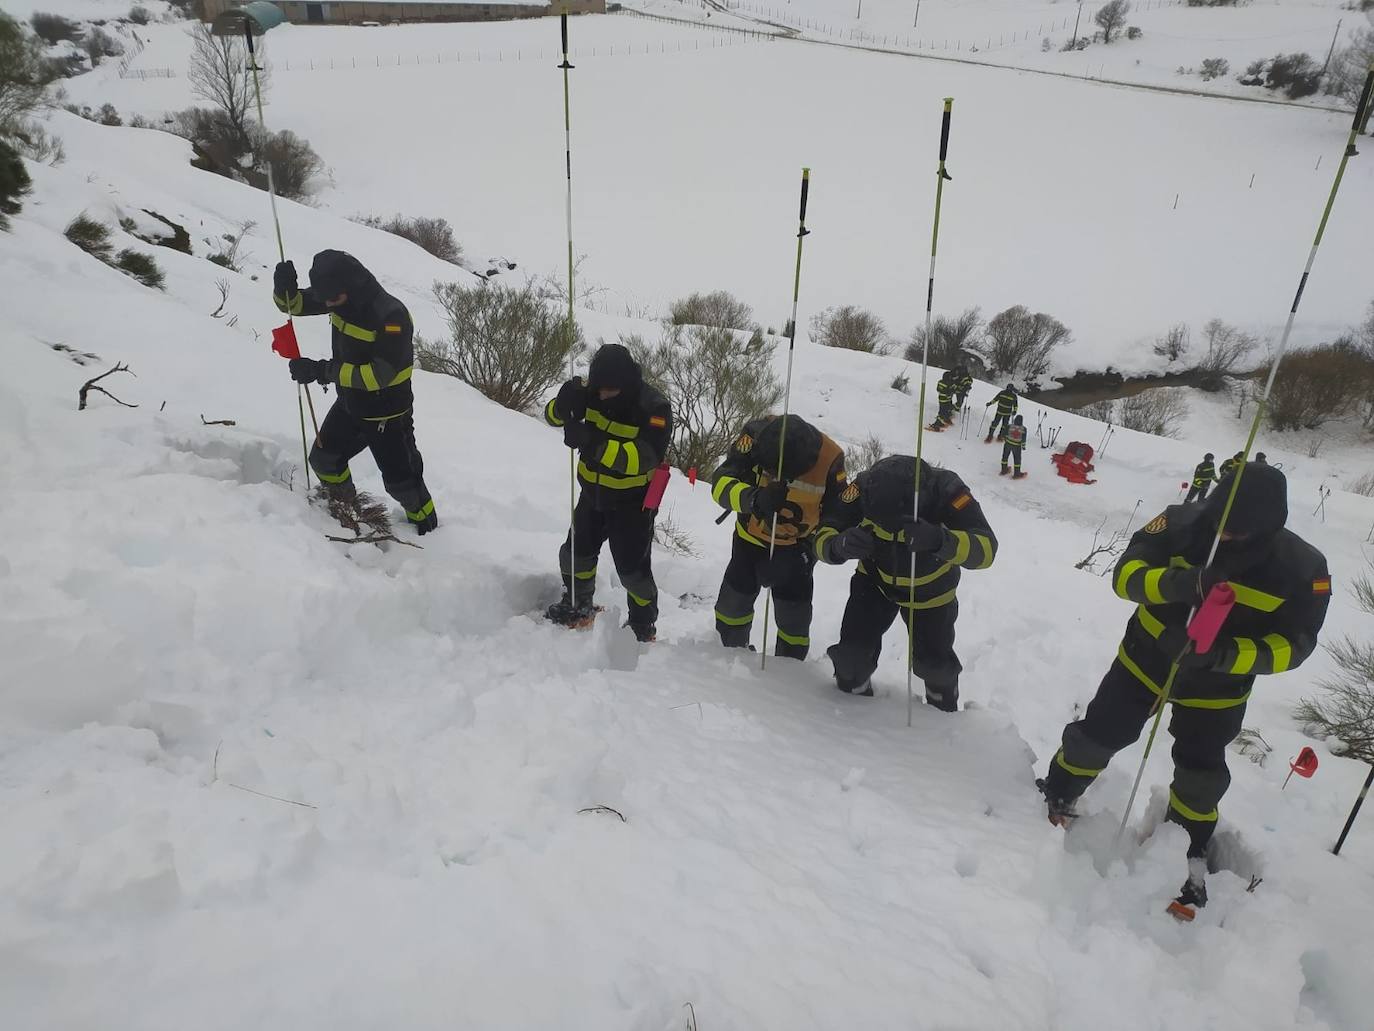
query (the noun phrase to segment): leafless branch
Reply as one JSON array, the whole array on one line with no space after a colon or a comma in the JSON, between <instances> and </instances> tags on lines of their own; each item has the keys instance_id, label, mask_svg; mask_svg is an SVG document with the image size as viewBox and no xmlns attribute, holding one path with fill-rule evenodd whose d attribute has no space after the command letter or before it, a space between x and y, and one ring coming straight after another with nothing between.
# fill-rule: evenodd
<instances>
[{"instance_id":1,"label":"leafless branch","mask_svg":"<svg viewBox=\"0 0 1374 1031\"><path fill-rule=\"evenodd\" d=\"M220 279L215 281L215 285L220 295L220 300L216 309L210 313L210 317L216 319L223 317L230 289L230 285L228 281L224 279Z\"/></svg>"},{"instance_id":2,"label":"leafless branch","mask_svg":"<svg viewBox=\"0 0 1374 1031\"><path fill-rule=\"evenodd\" d=\"M368 543L372 544L391 543L399 544L423 550L417 543L402 540L391 534L374 532L365 536L357 536L349 538L326 535L326 539L333 542L352 544L357 543Z\"/></svg>"},{"instance_id":3,"label":"leafless branch","mask_svg":"<svg viewBox=\"0 0 1374 1031\"><path fill-rule=\"evenodd\" d=\"M88 392L94 390L105 395L124 407L136 408L140 405L123 402L104 388L97 385L99 381L115 373L126 372L136 378L136 374L132 373L128 366L118 362L115 367L100 375L86 382L79 390L79 410L86 410L88 399Z\"/></svg>"},{"instance_id":4,"label":"leafless branch","mask_svg":"<svg viewBox=\"0 0 1374 1031\"><path fill-rule=\"evenodd\" d=\"M612 814L618 817L623 823L628 822L625 816L617 810L611 807L603 805L598 805L577 810L579 814L588 813L603 813Z\"/></svg>"},{"instance_id":5,"label":"leafless branch","mask_svg":"<svg viewBox=\"0 0 1374 1031\"><path fill-rule=\"evenodd\" d=\"M1091 547L1087 556L1076 564L1075 569L1086 570L1096 573L1095 563L1099 556L1115 557L1125 548L1126 536L1122 530L1115 530L1104 542L1101 538L1101 534L1105 526L1106 516L1103 521L1095 531Z\"/></svg>"},{"instance_id":6,"label":"leafless branch","mask_svg":"<svg viewBox=\"0 0 1374 1031\"><path fill-rule=\"evenodd\" d=\"M202 413L200 417L202 425L209 426L217 425L230 426L237 426L236 421L231 419L211 420L206 420Z\"/></svg>"}]
</instances>

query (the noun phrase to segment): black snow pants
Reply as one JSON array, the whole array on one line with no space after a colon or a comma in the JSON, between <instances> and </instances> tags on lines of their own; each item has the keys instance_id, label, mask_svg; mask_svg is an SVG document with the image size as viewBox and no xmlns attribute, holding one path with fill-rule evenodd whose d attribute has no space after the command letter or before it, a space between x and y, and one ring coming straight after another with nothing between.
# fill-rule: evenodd
<instances>
[{"instance_id":1,"label":"black snow pants","mask_svg":"<svg viewBox=\"0 0 1374 1031\"><path fill-rule=\"evenodd\" d=\"M423 523L435 512L434 503L423 480L423 459L416 445L413 418L411 411L383 420L368 420L357 418L346 411L341 401L335 401L320 426L318 435L309 455L309 463L319 479L332 493L352 493L354 488L348 461L365 449L370 450L383 479L384 488L402 507L413 524Z\"/></svg>"},{"instance_id":2,"label":"black snow pants","mask_svg":"<svg viewBox=\"0 0 1374 1031\"><path fill-rule=\"evenodd\" d=\"M1011 462L1016 472L1020 472L1023 447L1014 445L1005 441L1003 448L1001 462L1003 470L1007 468L1009 461Z\"/></svg>"},{"instance_id":3,"label":"black snow pants","mask_svg":"<svg viewBox=\"0 0 1374 1031\"><path fill-rule=\"evenodd\" d=\"M716 628L725 647L747 647L750 641L755 603L762 588L771 586L773 612L777 630L774 654L804 661L809 651L815 561L810 543L806 541L776 547L770 561L769 547L748 541L736 533L730 561L726 567L715 610Z\"/></svg>"},{"instance_id":4,"label":"black snow pants","mask_svg":"<svg viewBox=\"0 0 1374 1031\"><path fill-rule=\"evenodd\" d=\"M576 578L576 600L579 604L593 601L600 550L608 541L616 571L626 591L629 624L647 626L656 624L658 613L658 593L652 570L652 549L656 512L630 506L599 511L593 498L584 492L580 497L574 511L573 528L576 550L575 570L569 563L570 545L566 538L558 554L566 592L570 590L574 574Z\"/></svg>"}]
</instances>

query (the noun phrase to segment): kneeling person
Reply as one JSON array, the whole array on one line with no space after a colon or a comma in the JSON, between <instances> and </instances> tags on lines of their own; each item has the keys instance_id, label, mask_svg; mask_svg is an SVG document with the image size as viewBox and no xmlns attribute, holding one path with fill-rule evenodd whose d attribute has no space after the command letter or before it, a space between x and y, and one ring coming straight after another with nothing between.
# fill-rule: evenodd
<instances>
[{"instance_id":1,"label":"kneeling person","mask_svg":"<svg viewBox=\"0 0 1374 1031\"><path fill-rule=\"evenodd\" d=\"M953 648L958 608L956 593L962 569L986 569L994 562L998 543L978 503L956 473L921 462L919 513L913 513L917 458L901 455L884 458L855 479L859 504L824 522L815 539L816 556L831 565L859 559L842 623L840 641L828 649L840 690L872 696L871 677L878 664L884 634L899 613L912 615L908 657L913 672L924 681L927 703L950 713L957 710L961 664Z\"/></svg>"}]
</instances>

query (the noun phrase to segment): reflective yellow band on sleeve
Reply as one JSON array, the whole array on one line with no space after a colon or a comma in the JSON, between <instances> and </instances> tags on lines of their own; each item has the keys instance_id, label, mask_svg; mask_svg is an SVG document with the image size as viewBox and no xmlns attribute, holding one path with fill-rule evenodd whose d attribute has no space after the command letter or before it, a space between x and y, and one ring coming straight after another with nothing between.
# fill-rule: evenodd
<instances>
[{"instance_id":1,"label":"reflective yellow band on sleeve","mask_svg":"<svg viewBox=\"0 0 1374 1031\"><path fill-rule=\"evenodd\" d=\"M638 437L640 427L610 420L602 413L589 407L585 414L586 419L598 428L614 436L626 439Z\"/></svg>"},{"instance_id":2,"label":"reflective yellow band on sleeve","mask_svg":"<svg viewBox=\"0 0 1374 1031\"><path fill-rule=\"evenodd\" d=\"M1272 669L1275 674L1287 671L1291 663L1292 653L1292 646L1287 638L1279 634L1268 634L1262 640L1271 650L1273 657Z\"/></svg>"},{"instance_id":3,"label":"reflective yellow band on sleeve","mask_svg":"<svg viewBox=\"0 0 1374 1031\"><path fill-rule=\"evenodd\" d=\"M1073 775L1083 777L1097 777L1102 771L1102 769L1092 769L1076 766L1069 763L1065 760L1062 749L1055 754L1054 762L1067 772Z\"/></svg>"},{"instance_id":4,"label":"reflective yellow band on sleeve","mask_svg":"<svg viewBox=\"0 0 1374 1031\"><path fill-rule=\"evenodd\" d=\"M640 460L638 446L634 443L628 442L623 445L623 450L626 457L626 473L630 475L636 474L640 472Z\"/></svg>"},{"instance_id":5,"label":"reflective yellow band on sleeve","mask_svg":"<svg viewBox=\"0 0 1374 1031\"><path fill-rule=\"evenodd\" d=\"M824 547L826 542L832 538L838 535L838 531L832 527L825 527L816 532L813 546L816 557L824 562Z\"/></svg>"},{"instance_id":6,"label":"reflective yellow band on sleeve","mask_svg":"<svg viewBox=\"0 0 1374 1031\"><path fill-rule=\"evenodd\" d=\"M1143 589L1148 602L1155 604L1164 604L1166 600L1160 591L1159 586L1162 577L1167 570L1163 567L1150 569L1144 574L1143 583Z\"/></svg>"},{"instance_id":7,"label":"reflective yellow band on sleeve","mask_svg":"<svg viewBox=\"0 0 1374 1031\"><path fill-rule=\"evenodd\" d=\"M352 388L354 373L356 366L351 363L341 363L339 370L339 386L343 388Z\"/></svg>"},{"instance_id":8,"label":"reflective yellow band on sleeve","mask_svg":"<svg viewBox=\"0 0 1374 1031\"><path fill-rule=\"evenodd\" d=\"M959 530L949 530L956 543L956 548L951 560L956 565L963 565L969 557L971 549L971 541L970 536L967 532Z\"/></svg>"},{"instance_id":9,"label":"reflective yellow band on sleeve","mask_svg":"<svg viewBox=\"0 0 1374 1031\"><path fill-rule=\"evenodd\" d=\"M370 362L357 367L366 391L378 392L381 388L376 377L375 371Z\"/></svg>"},{"instance_id":10,"label":"reflective yellow band on sleeve","mask_svg":"<svg viewBox=\"0 0 1374 1031\"><path fill-rule=\"evenodd\" d=\"M1236 637L1234 641L1237 648L1237 657L1233 664L1228 672L1233 674L1242 675L1250 673L1254 666L1257 658L1257 647L1254 641L1248 638Z\"/></svg>"},{"instance_id":11,"label":"reflective yellow band on sleeve","mask_svg":"<svg viewBox=\"0 0 1374 1031\"><path fill-rule=\"evenodd\" d=\"M743 495L748 489L748 485L742 481L736 481L735 485L730 489L729 500L729 506L732 511L737 512L742 511L742 501Z\"/></svg>"},{"instance_id":12,"label":"reflective yellow band on sleeve","mask_svg":"<svg viewBox=\"0 0 1374 1031\"><path fill-rule=\"evenodd\" d=\"M1171 788L1169 799L1170 807L1186 819L1197 822L1216 822L1220 816L1216 808L1207 813L1203 813L1188 807Z\"/></svg>"},{"instance_id":13,"label":"reflective yellow band on sleeve","mask_svg":"<svg viewBox=\"0 0 1374 1031\"><path fill-rule=\"evenodd\" d=\"M1230 585L1234 593L1237 604L1267 612L1274 612L1284 603L1284 598L1230 581Z\"/></svg>"},{"instance_id":14,"label":"reflective yellow band on sleeve","mask_svg":"<svg viewBox=\"0 0 1374 1031\"><path fill-rule=\"evenodd\" d=\"M1120 597L1130 600L1130 596L1127 590L1131 576L1140 570L1148 568L1148 563L1138 559L1123 564L1114 584L1115 593Z\"/></svg>"},{"instance_id":15,"label":"reflective yellow band on sleeve","mask_svg":"<svg viewBox=\"0 0 1374 1031\"><path fill-rule=\"evenodd\" d=\"M717 504L721 504L721 497L724 492L729 489L732 485L741 482L733 477L722 475L713 485L711 494L712 498Z\"/></svg>"},{"instance_id":16,"label":"reflective yellow band on sleeve","mask_svg":"<svg viewBox=\"0 0 1374 1031\"><path fill-rule=\"evenodd\" d=\"M984 569L990 567L994 561L995 553L995 549L990 538L984 535L975 533L971 537L982 547L983 558L977 565L971 568L980 569Z\"/></svg>"},{"instance_id":17,"label":"reflective yellow band on sleeve","mask_svg":"<svg viewBox=\"0 0 1374 1031\"><path fill-rule=\"evenodd\" d=\"M365 342L374 342L377 336L376 332L349 323L337 314L331 314L330 318L333 328L347 336Z\"/></svg>"},{"instance_id":18,"label":"reflective yellow band on sleeve","mask_svg":"<svg viewBox=\"0 0 1374 1031\"><path fill-rule=\"evenodd\" d=\"M556 414L555 409L556 398L550 400L546 406L545 411L546 420L552 425L556 426L560 426L564 425L564 420L560 419Z\"/></svg>"},{"instance_id":19,"label":"reflective yellow band on sleeve","mask_svg":"<svg viewBox=\"0 0 1374 1031\"><path fill-rule=\"evenodd\" d=\"M615 461L619 454L621 449L620 443L615 440L611 440L606 443L601 460L602 464L608 466L613 466Z\"/></svg>"}]
</instances>

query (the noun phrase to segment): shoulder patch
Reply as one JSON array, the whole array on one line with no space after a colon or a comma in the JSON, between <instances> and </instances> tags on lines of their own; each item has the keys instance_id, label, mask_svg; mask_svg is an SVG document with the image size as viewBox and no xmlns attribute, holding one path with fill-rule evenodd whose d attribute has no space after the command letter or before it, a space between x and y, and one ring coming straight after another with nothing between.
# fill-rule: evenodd
<instances>
[{"instance_id":1,"label":"shoulder patch","mask_svg":"<svg viewBox=\"0 0 1374 1031\"><path fill-rule=\"evenodd\" d=\"M1312 590L1314 594L1322 594L1329 595L1331 592L1331 580L1329 576L1325 578L1314 580L1312 584Z\"/></svg>"},{"instance_id":2,"label":"shoulder patch","mask_svg":"<svg viewBox=\"0 0 1374 1031\"><path fill-rule=\"evenodd\" d=\"M1151 534L1158 534L1164 531L1167 527L1168 523L1166 515L1160 514L1143 527L1144 532Z\"/></svg>"},{"instance_id":3,"label":"shoulder patch","mask_svg":"<svg viewBox=\"0 0 1374 1031\"><path fill-rule=\"evenodd\" d=\"M735 444L736 450L745 454L749 453L752 449L754 442L753 438L748 433L744 433L738 439Z\"/></svg>"},{"instance_id":4,"label":"shoulder patch","mask_svg":"<svg viewBox=\"0 0 1374 1031\"><path fill-rule=\"evenodd\" d=\"M973 500L971 494L965 491L954 498L951 503L951 507L956 510L961 510L968 506Z\"/></svg>"},{"instance_id":5,"label":"shoulder patch","mask_svg":"<svg viewBox=\"0 0 1374 1031\"><path fill-rule=\"evenodd\" d=\"M663 429L667 426L667 419L663 416L655 415L649 417L648 422L651 427Z\"/></svg>"},{"instance_id":6,"label":"shoulder patch","mask_svg":"<svg viewBox=\"0 0 1374 1031\"><path fill-rule=\"evenodd\" d=\"M851 482L841 494L841 501L845 503L852 503L858 500L860 492L858 485Z\"/></svg>"},{"instance_id":7,"label":"shoulder patch","mask_svg":"<svg viewBox=\"0 0 1374 1031\"><path fill-rule=\"evenodd\" d=\"M390 334L399 334L403 332L403 327L399 324L390 323L384 325L384 332Z\"/></svg>"}]
</instances>

